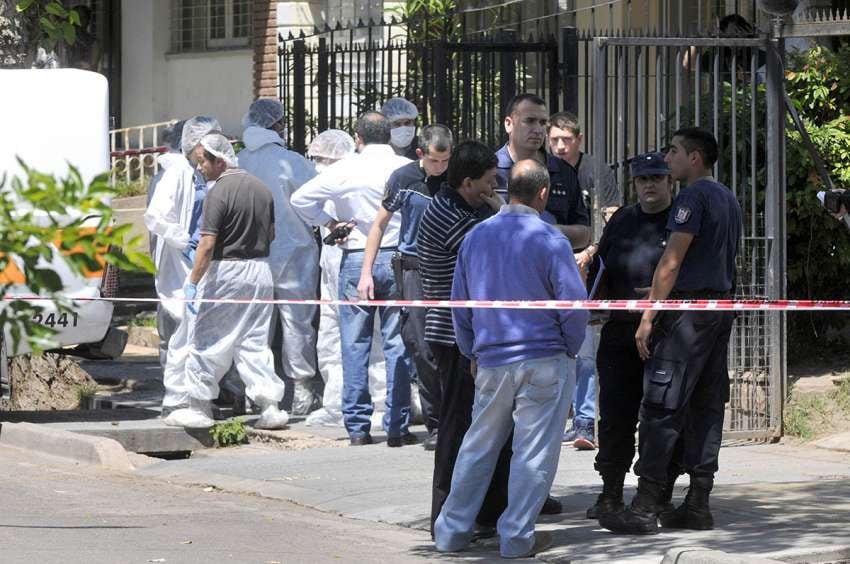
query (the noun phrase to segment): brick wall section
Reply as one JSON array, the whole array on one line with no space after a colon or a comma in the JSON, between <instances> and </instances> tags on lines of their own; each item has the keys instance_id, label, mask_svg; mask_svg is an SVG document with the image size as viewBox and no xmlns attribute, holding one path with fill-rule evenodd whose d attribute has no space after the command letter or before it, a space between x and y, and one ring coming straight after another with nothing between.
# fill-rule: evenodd
<instances>
[{"instance_id":1,"label":"brick wall section","mask_svg":"<svg viewBox=\"0 0 850 564\"><path fill-rule=\"evenodd\" d=\"M277 0L254 0L253 39L253 93L255 98L265 97L270 98L276 98L278 94L277 82L278 78L277 37Z\"/></svg>"}]
</instances>

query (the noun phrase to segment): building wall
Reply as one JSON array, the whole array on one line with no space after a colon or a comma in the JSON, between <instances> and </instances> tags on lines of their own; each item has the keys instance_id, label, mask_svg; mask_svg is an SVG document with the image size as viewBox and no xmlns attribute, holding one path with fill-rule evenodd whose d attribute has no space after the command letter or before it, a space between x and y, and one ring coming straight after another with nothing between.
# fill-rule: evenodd
<instances>
[{"instance_id":1,"label":"building wall","mask_svg":"<svg viewBox=\"0 0 850 564\"><path fill-rule=\"evenodd\" d=\"M122 123L124 127L190 117L194 115L211 115L219 119L226 135L241 135L240 119L253 99L253 52L251 48L193 53L169 54L170 22L170 0L122 0Z\"/></svg>"}]
</instances>

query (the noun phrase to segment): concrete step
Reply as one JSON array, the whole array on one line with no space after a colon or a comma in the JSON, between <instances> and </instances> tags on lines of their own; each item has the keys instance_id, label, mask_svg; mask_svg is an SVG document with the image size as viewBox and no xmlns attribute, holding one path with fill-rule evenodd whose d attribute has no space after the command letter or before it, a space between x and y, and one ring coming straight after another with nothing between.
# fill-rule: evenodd
<instances>
[{"instance_id":1,"label":"concrete step","mask_svg":"<svg viewBox=\"0 0 850 564\"><path fill-rule=\"evenodd\" d=\"M104 409L69 411L13 412L0 413L0 421L15 423L27 422L51 429L57 429L74 433L110 438L118 442L129 452L167 457L185 455L197 450L214 446L214 443L207 430L189 430L167 426L160 420L158 411L136 408L125 408L121 409Z\"/></svg>"}]
</instances>

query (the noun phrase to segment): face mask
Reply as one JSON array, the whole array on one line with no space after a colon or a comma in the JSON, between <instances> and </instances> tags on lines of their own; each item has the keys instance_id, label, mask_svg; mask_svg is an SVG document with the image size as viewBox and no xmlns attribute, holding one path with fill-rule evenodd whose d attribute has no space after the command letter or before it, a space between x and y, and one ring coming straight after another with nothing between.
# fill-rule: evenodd
<instances>
[{"instance_id":1,"label":"face mask","mask_svg":"<svg viewBox=\"0 0 850 564\"><path fill-rule=\"evenodd\" d=\"M401 127L393 128L391 131L391 144L396 147L401 148L407 147L412 141L415 135L415 126L403 126Z\"/></svg>"},{"instance_id":2,"label":"face mask","mask_svg":"<svg viewBox=\"0 0 850 564\"><path fill-rule=\"evenodd\" d=\"M315 169L317 173L320 173L327 169L328 165L324 163L316 163L315 165Z\"/></svg>"}]
</instances>

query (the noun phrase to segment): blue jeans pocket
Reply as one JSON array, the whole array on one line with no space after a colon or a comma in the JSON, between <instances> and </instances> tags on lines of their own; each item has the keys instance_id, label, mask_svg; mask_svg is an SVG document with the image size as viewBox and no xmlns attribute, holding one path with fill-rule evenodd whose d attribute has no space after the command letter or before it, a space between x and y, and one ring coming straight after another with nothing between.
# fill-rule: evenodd
<instances>
[{"instance_id":1,"label":"blue jeans pocket","mask_svg":"<svg viewBox=\"0 0 850 564\"><path fill-rule=\"evenodd\" d=\"M535 372L529 376L523 395L527 398L535 402L540 404L557 399L560 389L561 380L563 376L558 374L553 370L541 370Z\"/></svg>"}]
</instances>

